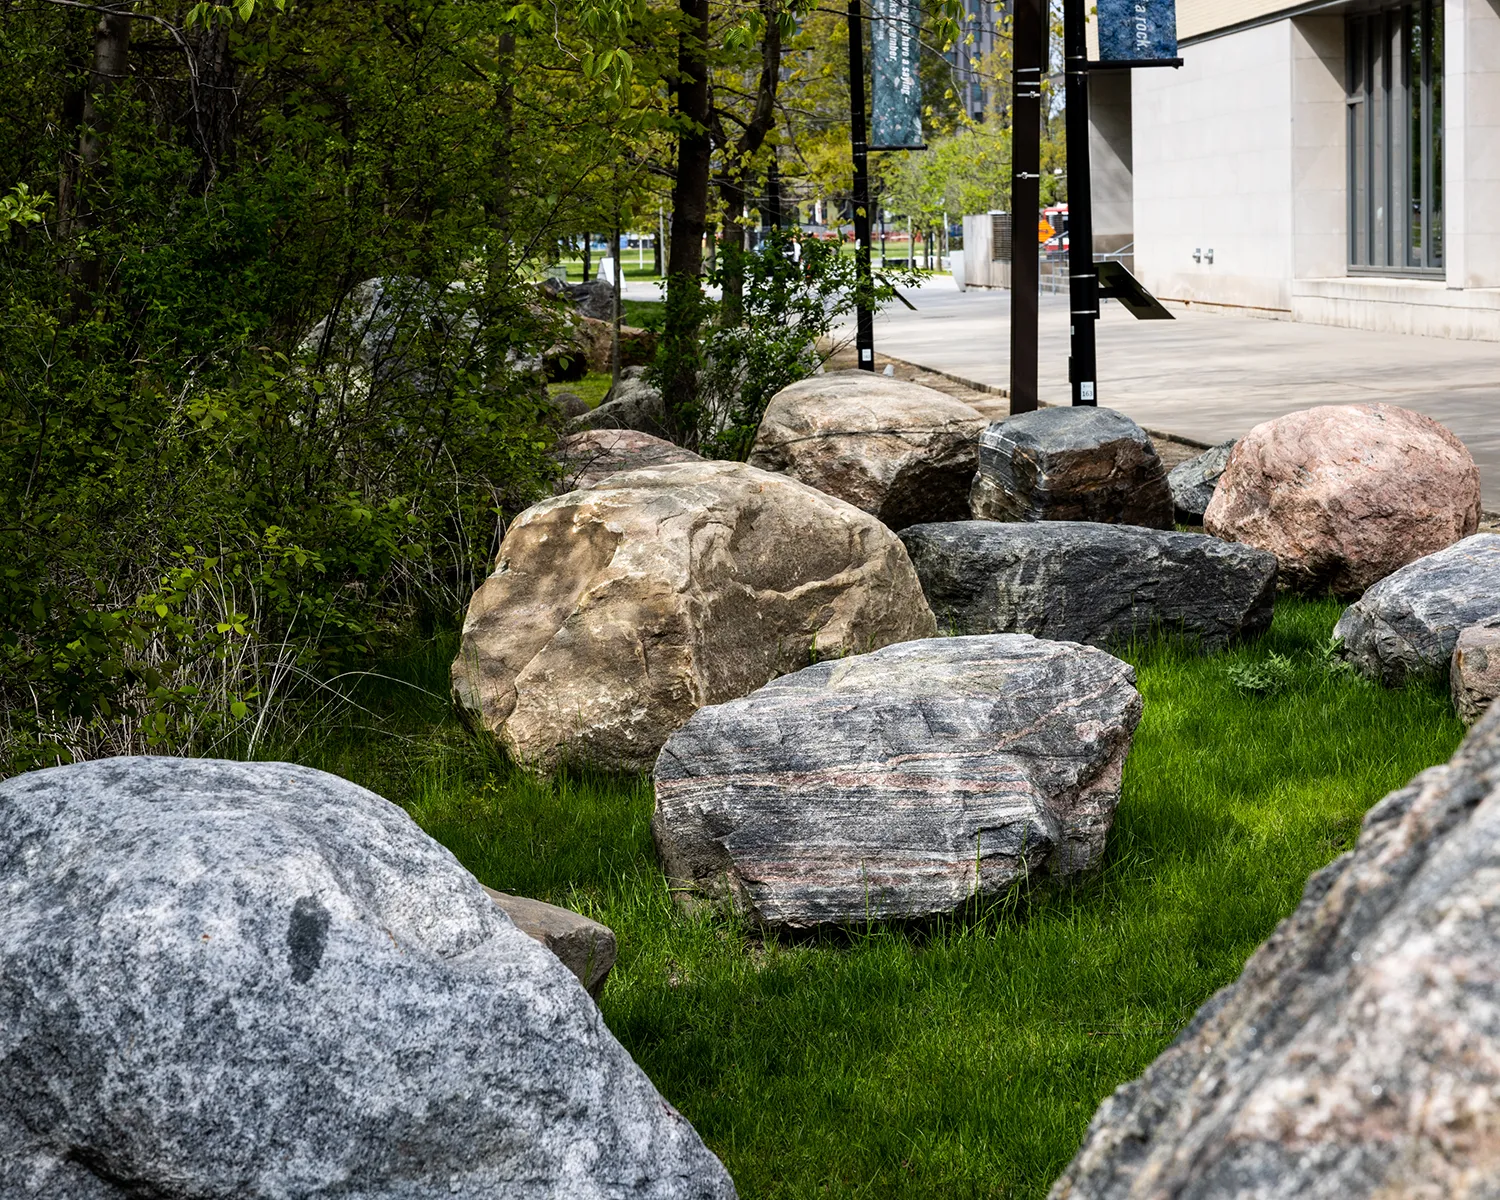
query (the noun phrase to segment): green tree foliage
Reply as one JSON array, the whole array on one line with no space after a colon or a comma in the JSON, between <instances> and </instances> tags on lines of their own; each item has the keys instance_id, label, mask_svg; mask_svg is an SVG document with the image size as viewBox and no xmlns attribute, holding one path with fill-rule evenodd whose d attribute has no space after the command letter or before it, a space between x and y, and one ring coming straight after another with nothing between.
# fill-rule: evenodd
<instances>
[{"instance_id":1,"label":"green tree foliage","mask_svg":"<svg viewBox=\"0 0 1500 1200\"><path fill-rule=\"evenodd\" d=\"M546 488L554 417L531 364L554 334L525 270L559 235L621 194L621 147L641 118L629 102L635 64L624 41L599 49L633 17L631 4L587 4L566 11L493 1L321 0L315 4L200 4L190 13L149 1L105 9L27 0L0 22L0 100L9 118L0 139L0 477L6 517L0 523L0 751L12 767L108 750L187 746L256 726L276 692L354 667L404 621L451 621L489 558L503 520Z\"/></svg>"}]
</instances>

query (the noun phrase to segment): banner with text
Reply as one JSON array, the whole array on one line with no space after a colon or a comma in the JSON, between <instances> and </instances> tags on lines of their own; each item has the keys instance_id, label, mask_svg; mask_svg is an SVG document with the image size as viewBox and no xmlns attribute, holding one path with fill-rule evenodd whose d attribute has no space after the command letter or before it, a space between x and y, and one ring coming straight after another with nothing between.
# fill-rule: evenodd
<instances>
[{"instance_id":1,"label":"banner with text","mask_svg":"<svg viewBox=\"0 0 1500 1200\"><path fill-rule=\"evenodd\" d=\"M1175 8L1175 0L1097 0L1097 11L1100 61L1122 63L1159 61L1175 59L1178 54Z\"/></svg>"},{"instance_id":2,"label":"banner with text","mask_svg":"<svg viewBox=\"0 0 1500 1200\"><path fill-rule=\"evenodd\" d=\"M871 147L878 149L923 148L919 69L920 0L872 0L873 79Z\"/></svg>"}]
</instances>

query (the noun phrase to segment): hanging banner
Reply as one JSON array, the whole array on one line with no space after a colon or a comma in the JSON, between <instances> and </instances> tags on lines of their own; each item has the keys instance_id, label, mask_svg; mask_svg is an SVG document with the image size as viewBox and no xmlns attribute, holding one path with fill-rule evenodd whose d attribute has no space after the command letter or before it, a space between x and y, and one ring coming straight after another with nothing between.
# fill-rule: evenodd
<instances>
[{"instance_id":1,"label":"hanging banner","mask_svg":"<svg viewBox=\"0 0 1500 1200\"><path fill-rule=\"evenodd\" d=\"M1100 62L1123 65L1176 65L1178 53L1175 8L1175 0L1097 0L1097 10Z\"/></svg>"},{"instance_id":2,"label":"hanging banner","mask_svg":"<svg viewBox=\"0 0 1500 1200\"><path fill-rule=\"evenodd\" d=\"M871 149L924 149L921 120L921 91L919 73L920 0L872 0L873 80Z\"/></svg>"}]
</instances>

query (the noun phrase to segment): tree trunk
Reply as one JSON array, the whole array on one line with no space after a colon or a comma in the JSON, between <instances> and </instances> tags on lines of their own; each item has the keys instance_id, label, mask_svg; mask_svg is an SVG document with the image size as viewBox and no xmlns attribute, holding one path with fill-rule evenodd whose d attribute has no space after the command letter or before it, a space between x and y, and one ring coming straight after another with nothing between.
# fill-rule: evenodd
<instances>
[{"instance_id":1,"label":"tree trunk","mask_svg":"<svg viewBox=\"0 0 1500 1200\"><path fill-rule=\"evenodd\" d=\"M653 274L660 279L664 272L664 255L665 225L659 209L658 227L653 242Z\"/></svg>"},{"instance_id":2,"label":"tree trunk","mask_svg":"<svg viewBox=\"0 0 1500 1200\"><path fill-rule=\"evenodd\" d=\"M680 125L672 199L672 221L666 303L661 351L663 397L667 425L674 439L687 446L696 445L698 437L698 337L705 307L701 281L711 155L707 52L710 29L709 0L678 0L684 24L679 34L677 73L672 86Z\"/></svg>"},{"instance_id":3,"label":"tree trunk","mask_svg":"<svg viewBox=\"0 0 1500 1200\"><path fill-rule=\"evenodd\" d=\"M515 35L508 31L499 36L497 61L501 77L495 95L493 107L496 117L496 132L492 142L493 160L493 184L486 206L491 226L487 236L488 247L486 281L486 293L492 300L508 285L513 270L511 250L511 199L514 187L514 113Z\"/></svg>"},{"instance_id":4,"label":"tree trunk","mask_svg":"<svg viewBox=\"0 0 1500 1200\"><path fill-rule=\"evenodd\" d=\"M743 259L745 252L745 230L742 220L746 194L744 173L738 170L726 170L719 182L719 192L725 211L724 223L717 237L717 250L721 258L722 269L720 274L721 288L720 323L726 327L738 326L743 321Z\"/></svg>"},{"instance_id":5,"label":"tree trunk","mask_svg":"<svg viewBox=\"0 0 1500 1200\"><path fill-rule=\"evenodd\" d=\"M107 14L101 17L95 28L93 65L90 74L89 93L83 106L77 191L74 196L69 228L75 235L89 228L91 217L88 195L90 189L89 180L103 156L108 132L108 111L102 104L126 77L129 70L130 18L117 14ZM96 289L102 276L102 263L96 256L78 264L77 275L81 292L88 293Z\"/></svg>"},{"instance_id":6,"label":"tree trunk","mask_svg":"<svg viewBox=\"0 0 1500 1200\"><path fill-rule=\"evenodd\" d=\"M200 160L195 186L200 195L210 191L225 167L230 166L236 142L236 117L239 101L235 64L229 48L229 30L226 23L204 31L196 40L195 55L198 61L198 82L195 92L192 119L196 125L194 137Z\"/></svg>"},{"instance_id":7,"label":"tree trunk","mask_svg":"<svg viewBox=\"0 0 1500 1200\"><path fill-rule=\"evenodd\" d=\"M721 319L726 326L738 325L743 318L743 276L744 230L741 220L744 210L750 159L759 151L775 122L775 104L780 76L782 47L776 0L760 0L760 9L765 22L761 50L761 70L758 82L755 108L740 137L726 155L720 190L726 209L726 223L719 243L724 253Z\"/></svg>"},{"instance_id":8,"label":"tree trunk","mask_svg":"<svg viewBox=\"0 0 1500 1200\"><path fill-rule=\"evenodd\" d=\"M590 282L592 277L591 268L591 234L586 232L583 235L582 260L583 282Z\"/></svg>"}]
</instances>

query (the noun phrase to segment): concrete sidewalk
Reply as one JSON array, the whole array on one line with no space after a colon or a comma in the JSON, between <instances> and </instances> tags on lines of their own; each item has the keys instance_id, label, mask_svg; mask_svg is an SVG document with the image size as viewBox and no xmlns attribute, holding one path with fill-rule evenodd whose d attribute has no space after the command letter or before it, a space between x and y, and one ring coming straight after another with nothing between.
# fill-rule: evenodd
<instances>
[{"instance_id":1,"label":"concrete sidewalk","mask_svg":"<svg viewBox=\"0 0 1500 1200\"><path fill-rule=\"evenodd\" d=\"M1266 320L1175 308L1175 321L1138 322L1115 303L1106 301L1098 328L1099 403L1126 413L1142 425L1210 443L1236 437L1271 416L1321 404L1382 401L1424 412L1447 426L1466 443L1480 468L1485 507L1500 508L1500 344L1374 333L1285 321ZM947 277L935 277L910 297L917 312L894 302L876 317L875 342L880 353L998 388L1008 387L1009 291L972 289L960 294ZM1043 296L1040 323L1040 393L1045 403L1067 404L1068 309L1066 297Z\"/></svg>"}]
</instances>

